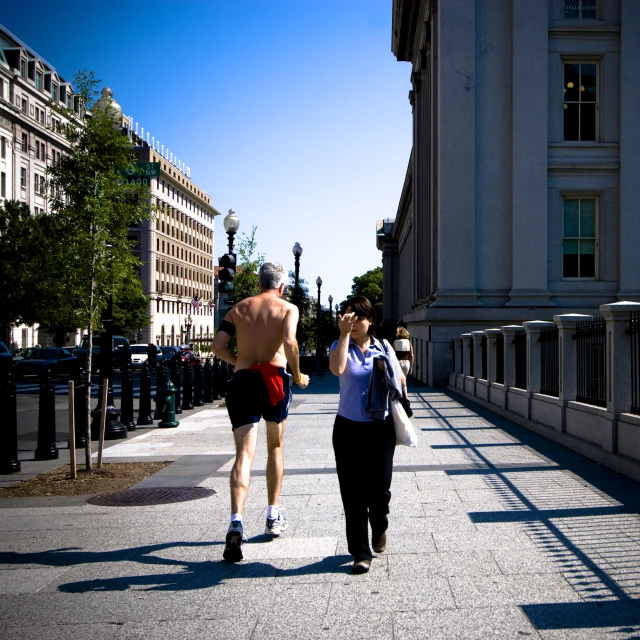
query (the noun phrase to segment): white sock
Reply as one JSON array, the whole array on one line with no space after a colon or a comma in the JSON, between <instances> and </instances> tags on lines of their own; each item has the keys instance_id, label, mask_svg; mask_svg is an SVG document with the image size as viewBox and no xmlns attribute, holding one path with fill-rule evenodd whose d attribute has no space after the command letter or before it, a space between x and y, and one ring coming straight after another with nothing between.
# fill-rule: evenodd
<instances>
[{"instance_id":1,"label":"white sock","mask_svg":"<svg viewBox=\"0 0 640 640\"><path fill-rule=\"evenodd\" d=\"M231 522L236 521L240 521L238 522L242 523L242 514L238 513L231 515Z\"/></svg>"},{"instance_id":2,"label":"white sock","mask_svg":"<svg viewBox=\"0 0 640 640\"><path fill-rule=\"evenodd\" d=\"M277 519L279 514L278 506L276 505L274 506L270 505L268 506L267 517L270 518Z\"/></svg>"}]
</instances>

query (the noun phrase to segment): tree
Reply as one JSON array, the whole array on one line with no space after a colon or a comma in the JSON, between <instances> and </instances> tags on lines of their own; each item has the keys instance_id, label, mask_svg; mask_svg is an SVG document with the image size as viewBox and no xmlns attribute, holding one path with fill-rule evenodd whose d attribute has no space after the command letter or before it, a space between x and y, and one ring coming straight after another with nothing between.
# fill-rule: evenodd
<instances>
[{"instance_id":1,"label":"tree","mask_svg":"<svg viewBox=\"0 0 640 640\"><path fill-rule=\"evenodd\" d=\"M296 338L299 345L308 347L313 336L313 343L315 344L314 326L308 321L312 320L309 316L310 311L309 290L305 280L301 278L298 279L298 287L295 286L295 271L289 271L289 292L288 301L297 306L299 313L299 320L296 332Z\"/></svg>"},{"instance_id":2,"label":"tree","mask_svg":"<svg viewBox=\"0 0 640 640\"><path fill-rule=\"evenodd\" d=\"M8 341L10 327L22 323L33 324L35 318L38 300L33 287L37 282L38 272L32 267L37 252L36 229L33 224L29 207L25 203L14 201L6 201L0 204L0 340Z\"/></svg>"},{"instance_id":3,"label":"tree","mask_svg":"<svg viewBox=\"0 0 640 640\"><path fill-rule=\"evenodd\" d=\"M48 326L53 326L53 316L61 313L65 324L71 308L75 325L86 327L89 340L87 370L91 371L92 342L94 331L101 326L101 315L111 297L116 299L125 282L140 264L131 252L132 244L128 239L128 230L150 216L148 188L126 182L121 173L123 168L137 160L132 142L119 129L118 115L107 98L103 109L85 110L92 106L98 84L92 72L80 71L73 81L80 101L80 114L52 104L51 108L57 111L67 119L65 124L55 124L69 145L69 153L47 168L51 219L55 234L49 237L42 260L49 268L41 272L60 305L51 310L52 318L47 321ZM91 470L90 438L87 432L86 470ZM87 400L90 407L90 385L87 386Z\"/></svg>"},{"instance_id":4,"label":"tree","mask_svg":"<svg viewBox=\"0 0 640 640\"><path fill-rule=\"evenodd\" d=\"M358 296L363 296L369 299L376 311L377 321L381 321L383 316L383 271L381 266L368 271L364 274L353 278L353 284L351 288L351 297Z\"/></svg>"},{"instance_id":5,"label":"tree","mask_svg":"<svg viewBox=\"0 0 640 640\"><path fill-rule=\"evenodd\" d=\"M114 292L113 303L113 322L112 329L115 334L126 335L134 332L150 324L149 309L150 298L144 294L141 281L136 272L132 270L124 276L119 284L119 288Z\"/></svg>"},{"instance_id":6,"label":"tree","mask_svg":"<svg viewBox=\"0 0 640 640\"><path fill-rule=\"evenodd\" d=\"M238 259L234 281L235 288L231 297L234 304L246 298L259 294L259 289L258 270L265 260L264 254L256 252L257 245L256 236L257 227L253 225L250 235L243 233L238 241L237 251Z\"/></svg>"}]
</instances>

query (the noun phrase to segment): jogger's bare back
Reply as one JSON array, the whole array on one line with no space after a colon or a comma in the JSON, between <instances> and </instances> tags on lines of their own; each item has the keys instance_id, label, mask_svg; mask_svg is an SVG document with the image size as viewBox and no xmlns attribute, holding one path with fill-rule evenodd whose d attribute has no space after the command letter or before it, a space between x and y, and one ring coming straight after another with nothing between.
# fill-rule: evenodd
<instances>
[{"instance_id":1,"label":"jogger's bare back","mask_svg":"<svg viewBox=\"0 0 640 640\"><path fill-rule=\"evenodd\" d=\"M295 338L296 327L298 320L298 309L293 305L269 293L262 293L256 296L242 300L233 307L228 315L236 328L237 352L236 370L245 369L257 363L270 363L275 366L285 368L287 363L283 342L291 337Z\"/></svg>"}]
</instances>

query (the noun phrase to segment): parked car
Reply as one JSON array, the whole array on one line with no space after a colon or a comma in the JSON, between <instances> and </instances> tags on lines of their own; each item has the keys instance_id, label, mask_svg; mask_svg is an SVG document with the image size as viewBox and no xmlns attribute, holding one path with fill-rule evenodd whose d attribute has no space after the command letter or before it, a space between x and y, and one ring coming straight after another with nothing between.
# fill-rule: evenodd
<instances>
[{"instance_id":1,"label":"parked car","mask_svg":"<svg viewBox=\"0 0 640 640\"><path fill-rule=\"evenodd\" d=\"M165 364L175 358L177 354L181 354L181 351L179 347L170 345L160 347L161 351L161 356L158 357L158 362L161 362Z\"/></svg>"},{"instance_id":2,"label":"parked car","mask_svg":"<svg viewBox=\"0 0 640 640\"><path fill-rule=\"evenodd\" d=\"M112 336L112 366L115 368L122 368L127 360L131 363L131 347L128 339L122 336ZM88 348L89 340L88 336L84 336L79 346L75 348L74 353L82 367L86 370L88 358ZM92 373L95 373L100 367L99 359L100 355L100 335L98 334L93 336L92 354Z\"/></svg>"},{"instance_id":3,"label":"parked car","mask_svg":"<svg viewBox=\"0 0 640 640\"><path fill-rule=\"evenodd\" d=\"M23 348L19 349L13 354L13 358L14 362L20 360L21 360L28 356L28 355L34 348L35 347L32 347L28 348Z\"/></svg>"},{"instance_id":4,"label":"parked car","mask_svg":"<svg viewBox=\"0 0 640 640\"><path fill-rule=\"evenodd\" d=\"M150 344L133 344L131 347L131 365L134 369L143 367L144 363L148 361L149 351ZM150 345L156 347L156 362L159 362L162 355L161 349L156 345Z\"/></svg>"},{"instance_id":5,"label":"parked car","mask_svg":"<svg viewBox=\"0 0 640 640\"><path fill-rule=\"evenodd\" d=\"M27 376L42 376L48 368L52 376L57 376L61 374L74 375L77 373L79 365L78 359L65 348L59 348L48 347L44 348L33 348L26 358L14 362L14 371L16 378L21 378Z\"/></svg>"},{"instance_id":6,"label":"parked car","mask_svg":"<svg viewBox=\"0 0 640 640\"><path fill-rule=\"evenodd\" d=\"M0 342L0 374L4 374L10 372L12 368L13 360L11 353L7 346L2 342Z\"/></svg>"},{"instance_id":7,"label":"parked car","mask_svg":"<svg viewBox=\"0 0 640 640\"><path fill-rule=\"evenodd\" d=\"M197 358L196 357L190 346L185 344L186 345L180 345L181 358L183 365L187 363L191 366L195 366Z\"/></svg>"}]
</instances>

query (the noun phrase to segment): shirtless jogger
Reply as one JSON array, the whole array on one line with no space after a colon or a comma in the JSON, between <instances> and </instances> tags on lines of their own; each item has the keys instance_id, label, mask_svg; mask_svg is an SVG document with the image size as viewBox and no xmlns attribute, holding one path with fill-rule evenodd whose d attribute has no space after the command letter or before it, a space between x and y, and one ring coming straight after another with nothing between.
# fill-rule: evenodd
<instances>
[{"instance_id":1,"label":"shirtless jogger","mask_svg":"<svg viewBox=\"0 0 640 640\"><path fill-rule=\"evenodd\" d=\"M223 360L235 366L234 376L228 387L226 403L234 434L236 457L230 478L231 502L231 517L223 558L229 562L239 562L243 557L241 547L243 540L242 514L250 480L250 473L257 443L257 424L262 416L266 421L268 454L267 471L268 508L265 534L276 537L287 528L287 521L277 508L283 473L283 435L291 397L292 376L286 372L286 363L290 365L294 382L304 389L308 385L309 377L301 374L296 331L299 313L297 307L281 299L285 283L285 270L279 263L267 262L262 265L259 271L260 294L243 300L235 305L224 318L212 343L212 352ZM230 352L226 344L234 334L237 339L237 357Z\"/></svg>"}]
</instances>

